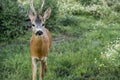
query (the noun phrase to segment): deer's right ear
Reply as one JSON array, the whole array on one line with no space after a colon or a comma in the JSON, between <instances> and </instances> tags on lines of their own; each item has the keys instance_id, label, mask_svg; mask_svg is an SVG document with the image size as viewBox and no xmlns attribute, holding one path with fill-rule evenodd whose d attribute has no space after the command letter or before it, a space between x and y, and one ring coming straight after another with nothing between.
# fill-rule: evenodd
<instances>
[{"instance_id":1,"label":"deer's right ear","mask_svg":"<svg viewBox=\"0 0 120 80\"><path fill-rule=\"evenodd\" d=\"M30 20L34 20L32 19L34 18L36 14L35 13L31 8L28 12L28 17L29 15Z\"/></svg>"},{"instance_id":2,"label":"deer's right ear","mask_svg":"<svg viewBox=\"0 0 120 80\"><path fill-rule=\"evenodd\" d=\"M32 0L30 4L30 10L28 11L28 15L31 21L33 20L36 15L36 12L33 5L33 0Z\"/></svg>"}]
</instances>

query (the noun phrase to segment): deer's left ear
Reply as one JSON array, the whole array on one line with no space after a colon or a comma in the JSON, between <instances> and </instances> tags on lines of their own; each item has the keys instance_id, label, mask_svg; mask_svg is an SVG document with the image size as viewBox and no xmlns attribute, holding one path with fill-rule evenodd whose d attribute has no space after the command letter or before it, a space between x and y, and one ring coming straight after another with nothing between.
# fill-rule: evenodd
<instances>
[{"instance_id":1,"label":"deer's left ear","mask_svg":"<svg viewBox=\"0 0 120 80\"><path fill-rule=\"evenodd\" d=\"M49 19L51 12L51 8L48 8L45 12L43 17L45 21L48 19Z\"/></svg>"}]
</instances>

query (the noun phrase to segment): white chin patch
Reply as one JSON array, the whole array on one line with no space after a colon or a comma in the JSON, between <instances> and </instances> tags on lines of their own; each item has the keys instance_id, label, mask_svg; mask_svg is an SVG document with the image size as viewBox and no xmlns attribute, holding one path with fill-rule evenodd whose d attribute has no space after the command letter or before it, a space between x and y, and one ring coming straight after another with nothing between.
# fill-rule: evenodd
<instances>
[{"instance_id":1,"label":"white chin patch","mask_svg":"<svg viewBox=\"0 0 120 80\"><path fill-rule=\"evenodd\" d=\"M37 35L36 34L37 38L41 38L43 36L41 35Z\"/></svg>"}]
</instances>

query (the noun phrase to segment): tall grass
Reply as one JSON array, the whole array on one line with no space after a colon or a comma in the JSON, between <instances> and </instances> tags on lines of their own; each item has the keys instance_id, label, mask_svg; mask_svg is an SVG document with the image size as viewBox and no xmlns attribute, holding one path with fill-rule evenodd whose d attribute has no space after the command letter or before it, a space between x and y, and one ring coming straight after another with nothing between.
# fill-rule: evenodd
<instances>
[{"instance_id":1,"label":"tall grass","mask_svg":"<svg viewBox=\"0 0 120 80\"><path fill-rule=\"evenodd\" d=\"M67 31L66 37L68 33L70 35L71 37L69 38L65 37L62 39L55 41L53 41L53 44L48 57L48 70L45 76L45 79L48 80L82 80L86 79L103 80L109 80L107 79L114 80L112 79L117 80L119 79L119 48L118 43L119 45L119 39L116 40L117 36L118 38L120 34L118 30L110 30L109 26L108 26L104 23L101 24L99 21L95 21L93 17L89 16L86 20L86 16L79 17L79 19L77 15L77 19L82 22L79 24L82 26L74 27L74 25L68 25L72 27L71 31L67 30L66 33ZM1 58L1 71L2 71L1 75L1 79L6 80L30 80L31 78L31 61L29 53L29 42L26 43L28 44L24 44L20 43L21 44L15 43L9 44L3 47L1 47L1 49L0 53L2 53ZM111 55L113 52L113 50L116 50L115 55L108 58L106 58L106 55ZM30 36L30 35L26 35L21 38L19 38L23 40L24 43L25 37L27 40ZM75 37L75 35L71 35L70 34L76 34L76 32L80 34ZM110 52L107 48L111 49L112 46L112 51ZM111 47L107 47L107 46L111 46ZM86 23L90 22L89 23L89 24ZM108 44L109 42L110 44L110 45ZM28 37L27 39L26 36ZM94 22L94 26L93 24ZM99 27L100 25L100 29Z\"/></svg>"},{"instance_id":2,"label":"tall grass","mask_svg":"<svg viewBox=\"0 0 120 80\"><path fill-rule=\"evenodd\" d=\"M77 3L77 1L79 2L79 0L74 1L75 0L58 0L58 3L60 11L58 18L58 23L59 32L58 32L60 36L59 36L52 32L53 36L53 44L48 56L48 70L45 76L45 80L119 80L120 74L120 50L119 52L120 44L120 39L119 24L120 26L119 13L116 11L112 10L114 5L113 3L110 7L107 1L107 7L101 5L104 5L102 4L97 4L95 3L91 5L83 5L82 3ZM29 44L30 32L27 33L27 34L14 40L10 43L4 45L0 43L0 71L1 71L0 75L0 79L3 80L31 80L32 71L31 70L31 61L29 53ZM96 14L100 13L100 15Z\"/></svg>"}]
</instances>

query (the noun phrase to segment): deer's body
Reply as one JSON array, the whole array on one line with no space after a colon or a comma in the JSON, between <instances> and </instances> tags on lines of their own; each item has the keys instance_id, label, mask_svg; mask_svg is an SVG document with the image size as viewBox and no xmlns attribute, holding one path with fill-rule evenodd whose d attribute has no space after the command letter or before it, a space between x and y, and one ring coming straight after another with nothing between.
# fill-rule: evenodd
<instances>
[{"instance_id":1,"label":"deer's body","mask_svg":"<svg viewBox=\"0 0 120 80\"><path fill-rule=\"evenodd\" d=\"M35 57L40 59L38 60L42 60L42 58L47 57L49 49L51 46L52 42L52 38L49 32L45 27L43 30L43 35L39 36L41 37L36 36L33 32L30 43L30 49L31 57Z\"/></svg>"},{"instance_id":2,"label":"deer's body","mask_svg":"<svg viewBox=\"0 0 120 80\"><path fill-rule=\"evenodd\" d=\"M44 4L44 0L42 0L43 2L40 10L37 14L36 12L33 5L33 0L30 6L31 10L30 8L29 15L29 17L31 21L32 25L32 35L30 43L30 53L32 61L32 80L36 80L37 78L37 63L39 60L41 64L40 65L40 80L44 80L44 73L46 72L47 66L47 59L48 53L52 43L52 38L49 31L45 28L45 22L50 16L51 12L51 8L48 8L45 12L43 17L42 14L42 9Z\"/></svg>"}]
</instances>

